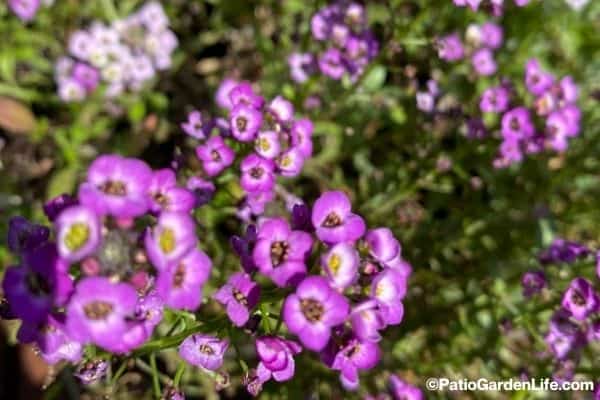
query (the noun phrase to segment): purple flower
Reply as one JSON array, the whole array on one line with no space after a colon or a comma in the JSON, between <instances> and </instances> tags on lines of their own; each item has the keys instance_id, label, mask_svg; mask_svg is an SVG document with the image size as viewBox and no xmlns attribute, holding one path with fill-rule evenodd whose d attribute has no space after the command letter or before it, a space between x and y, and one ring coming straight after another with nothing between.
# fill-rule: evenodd
<instances>
[{"instance_id":1,"label":"purple flower","mask_svg":"<svg viewBox=\"0 0 600 400\"><path fill-rule=\"evenodd\" d=\"M73 206L62 211L55 221L58 251L61 257L71 262L75 262L79 261L95 252L101 242L101 225L96 214L90 209L84 206Z\"/></svg>"},{"instance_id":2,"label":"purple flower","mask_svg":"<svg viewBox=\"0 0 600 400\"><path fill-rule=\"evenodd\" d=\"M314 128L313 123L308 119L301 119L293 122L290 133L291 139L291 145L295 148L299 150L301 154L304 158L311 158L313 149L312 136Z\"/></svg>"},{"instance_id":3,"label":"purple flower","mask_svg":"<svg viewBox=\"0 0 600 400\"><path fill-rule=\"evenodd\" d=\"M320 69L323 74L333 79L337 80L341 79L344 74L346 70L343 64L342 55L340 51L336 48L330 48L321 55L318 60L318 64Z\"/></svg>"},{"instance_id":4,"label":"purple flower","mask_svg":"<svg viewBox=\"0 0 600 400\"><path fill-rule=\"evenodd\" d=\"M569 311L576 320L584 320L592 313L597 312L600 305L600 300L598 296L590 282L583 278L575 278L570 284L569 288L564 294L561 305L565 309Z\"/></svg>"},{"instance_id":5,"label":"purple flower","mask_svg":"<svg viewBox=\"0 0 600 400\"><path fill-rule=\"evenodd\" d=\"M231 275L226 284L219 289L213 296L217 301L226 307L228 317L238 327L244 326L250 317L250 311L255 307L258 302L260 293L260 287L254 282L250 278L247 274L240 272Z\"/></svg>"},{"instance_id":6,"label":"purple flower","mask_svg":"<svg viewBox=\"0 0 600 400\"><path fill-rule=\"evenodd\" d=\"M255 139L259 129L262 124L262 115L260 111L246 104L242 103L234 107L229 117L229 122L231 125L231 132L232 136L241 142L249 142Z\"/></svg>"},{"instance_id":7,"label":"purple flower","mask_svg":"<svg viewBox=\"0 0 600 400\"><path fill-rule=\"evenodd\" d=\"M294 177L300 174L302 168L305 160L304 157L299 149L292 147L287 150L283 152L280 156L276 158L276 164L279 172L282 176L289 177Z\"/></svg>"},{"instance_id":8,"label":"purple flower","mask_svg":"<svg viewBox=\"0 0 600 400\"><path fill-rule=\"evenodd\" d=\"M552 86L554 79L552 75L542 70L537 60L535 59L531 59L526 63L525 74L525 83L528 91L534 95L538 96L542 94Z\"/></svg>"},{"instance_id":9,"label":"purple flower","mask_svg":"<svg viewBox=\"0 0 600 400\"><path fill-rule=\"evenodd\" d=\"M371 299L363 302L353 308L350 314L350 318L353 334L358 338L364 341L378 342L381 338L379 331L386 327L386 323L376 300Z\"/></svg>"},{"instance_id":10,"label":"purple flower","mask_svg":"<svg viewBox=\"0 0 600 400\"><path fill-rule=\"evenodd\" d=\"M302 349L298 343L278 337L272 336L264 336L256 339L255 346L260 361L257 367L257 375L262 384L272 377L276 382L282 382L290 379L294 376L295 368L294 355L299 354Z\"/></svg>"},{"instance_id":11,"label":"purple flower","mask_svg":"<svg viewBox=\"0 0 600 400\"><path fill-rule=\"evenodd\" d=\"M82 353L82 344L72 340L65 334L63 322L49 314L46 320L35 324L24 322L20 328L17 337L20 343L26 343L35 342L44 361L49 364L55 364L63 360L76 363L81 359Z\"/></svg>"},{"instance_id":12,"label":"purple flower","mask_svg":"<svg viewBox=\"0 0 600 400\"><path fill-rule=\"evenodd\" d=\"M243 189L248 192L268 192L272 190L275 184L274 169L274 165L273 161L265 159L255 154L249 154L241 163L241 168L242 174L240 182Z\"/></svg>"},{"instance_id":13,"label":"purple flower","mask_svg":"<svg viewBox=\"0 0 600 400\"><path fill-rule=\"evenodd\" d=\"M457 33L453 33L439 39L437 44L438 46L438 56L442 59L446 61L458 61L464 57L464 48L461 39Z\"/></svg>"},{"instance_id":14,"label":"purple flower","mask_svg":"<svg viewBox=\"0 0 600 400\"><path fill-rule=\"evenodd\" d=\"M265 131L259 133L255 143L255 151L262 157L268 159L275 159L279 154L281 150L281 145L279 139L279 133L272 131Z\"/></svg>"},{"instance_id":15,"label":"purple flower","mask_svg":"<svg viewBox=\"0 0 600 400\"><path fill-rule=\"evenodd\" d=\"M489 76L494 74L497 70L497 65L494 59L493 53L490 49L486 48L481 48L474 53L471 58L472 64L477 74L483 76Z\"/></svg>"},{"instance_id":16,"label":"purple flower","mask_svg":"<svg viewBox=\"0 0 600 400\"><path fill-rule=\"evenodd\" d=\"M304 346L312 351L320 351L326 346L331 336L331 329L344 322L349 312L349 305L347 299L329 286L325 278L318 276L312 276L304 279L298 286L295 293L287 297L283 306L283 318L290 332L297 335Z\"/></svg>"},{"instance_id":17,"label":"purple flower","mask_svg":"<svg viewBox=\"0 0 600 400\"><path fill-rule=\"evenodd\" d=\"M188 120L180 125L181 127L186 134L197 139L204 139L209 136L212 129L212 125L209 121L205 119L199 111L195 110L188 114Z\"/></svg>"},{"instance_id":18,"label":"purple flower","mask_svg":"<svg viewBox=\"0 0 600 400\"><path fill-rule=\"evenodd\" d=\"M203 167L207 175L211 177L217 175L233 163L235 156L234 151L226 144L221 136L213 136L204 143L196 148L196 154L199 160L202 161Z\"/></svg>"},{"instance_id":19,"label":"purple flower","mask_svg":"<svg viewBox=\"0 0 600 400\"><path fill-rule=\"evenodd\" d=\"M311 232L314 230L311 221L311 212L309 207L305 204L295 204L292 208L291 222L291 226L293 230L299 230L307 232Z\"/></svg>"},{"instance_id":20,"label":"purple flower","mask_svg":"<svg viewBox=\"0 0 600 400\"><path fill-rule=\"evenodd\" d=\"M230 98L230 93L232 89L236 87L239 83L235 80L230 78L225 78L220 84L217 90L215 97L216 102L219 107L229 109L234 108Z\"/></svg>"},{"instance_id":21,"label":"purple flower","mask_svg":"<svg viewBox=\"0 0 600 400\"><path fill-rule=\"evenodd\" d=\"M196 201L194 194L187 190L177 186L177 179L174 171L169 168L154 171L148 190L148 194L151 212L157 213L164 211L181 212L188 213L194 208Z\"/></svg>"},{"instance_id":22,"label":"purple flower","mask_svg":"<svg viewBox=\"0 0 600 400\"><path fill-rule=\"evenodd\" d=\"M418 109L424 112L429 113L433 111L435 107L435 98L431 93L427 92L416 92L416 103Z\"/></svg>"},{"instance_id":23,"label":"purple flower","mask_svg":"<svg viewBox=\"0 0 600 400\"><path fill-rule=\"evenodd\" d=\"M406 277L401 274L395 269L386 268L373 279L370 296L377 301L386 324L393 325L399 324L402 320L404 312L404 308L401 301L406 294Z\"/></svg>"},{"instance_id":24,"label":"purple flower","mask_svg":"<svg viewBox=\"0 0 600 400\"><path fill-rule=\"evenodd\" d=\"M561 106L572 104L577 100L578 94L578 89L571 76L567 76L562 78L559 85L559 101L561 104Z\"/></svg>"},{"instance_id":25,"label":"purple flower","mask_svg":"<svg viewBox=\"0 0 600 400\"><path fill-rule=\"evenodd\" d=\"M239 105L245 105L256 110L260 110L264 104L264 98L253 92L252 86L247 82L243 82L232 88L229 93L229 97L233 108Z\"/></svg>"},{"instance_id":26,"label":"purple flower","mask_svg":"<svg viewBox=\"0 0 600 400\"><path fill-rule=\"evenodd\" d=\"M174 263L177 263L196 243L195 225L192 219L188 214L176 212L163 212L159 217L156 226L146 231L145 238L145 246L147 254L151 262L157 270L161 270Z\"/></svg>"},{"instance_id":27,"label":"purple flower","mask_svg":"<svg viewBox=\"0 0 600 400\"><path fill-rule=\"evenodd\" d=\"M370 255L381 264L386 265L395 260L401 253L401 248L400 244L389 228L381 228L369 230L365 236L365 241L368 246Z\"/></svg>"},{"instance_id":28,"label":"purple flower","mask_svg":"<svg viewBox=\"0 0 600 400\"><path fill-rule=\"evenodd\" d=\"M6 269L3 282L3 291L10 305L13 314L24 321L36 324L45 321L47 316L54 306L62 306L67 301L73 290L73 282L67 272L68 264L60 258L54 243L49 242L25 253L23 257L24 265L10 267Z\"/></svg>"},{"instance_id":29,"label":"purple flower","mask_svg":"<svg viewBox=\"0 0 600 400\"><path fill-rule=\"evenodd\" d=\"M530 138L534 133L534 126L528 109L524 107L518 107L512 109L504 114L502 117L502 133L503 137L509 139L513 138L518 139Z\"/></svg>"},{"instance_id":30,"label":"purple flower","mask_svg":"<svg viewBox=\"0 0 600 400\"><path fill-rule=\"evenodd\" d=\"M281 218L273 218L267 220L260 225L257 236L257 241L253 250L253 259L255 264L261 273L267 276L277 285L281 287L295 284L306 276L306 268L305 261L311 250L312 244L312 239L310 235L303 231L292 231L286 221Z\"/></svg>"},{"instance_id":31,"label":"purple flower","mask_svg":"<svg viewBox=\"0 0 600 400\"><path fill-rule=\"evenodd\" d=\"M494 49L498 49L502 45L503 41L503 31L502 27L494 23L490 22L487 22L481 25L481 33L482 45L489 48Z\"/></svg>"},{"instance_id":32,"label":"purple flower","mask_svg":"<svg viewBox=\"0 0 600 400\"><path fill-rule=\"evenodd\" d=\"M19 254L25 251L31 250L46 242L50 236L50 231L47 227L29 222L26 218L20 216L17 216L10 218L9 223L7 239L9 249L15 254Z\"/></svg>"},{"instance_id":33,"label":"purple flower","mask_svg":"<svg viewBox=\"0 0 600 400\"><path fill-rule=\"evenodd\" d=\"M9 0L8 5L11 10L21 21L26 22L33 20L40 6L40 0Z\"/></svg>"},{"instance_id":34,"label":"purple flower","mask_svg":"<svg viewBox=\"0 0 600 400\"><path fill-rule=\"evenodd\" d=\"M290 73L293 80L298 83L302 83L308 80L310 76L316 72L316 63L315 59L313 55L309 53L292 53L288 58L288 64L290 68Z\"/></svg>"},{"instance_id":35,"label":"purple flower","mask_svg":"<svg viewBox=\"0 0 600 400\"><path fill-rule=\"evenodd\" d=\"M196 176L191 176L186 183L186 188L191 191L192 191L195 197L195 201L194 208L199 207L208 203L212 198L216 189L215 185L211 182Z\"/></svg>"},{"instance_id":36,"label":"purple flower","mask_svg":"<svg viewBox=\"0 0 600 400\"><path fill-rule=\"evenodd\" d=\"M100 75L99 71L95 68L85 63L78 62L73 66L72 73L72 78L76 81L89 93L94 91L98 85L100 79Z\"/></svg>"},{"instance_id":37,"label":"purple flower","mask_svg":"<svg viewBox=\"0 0 600 400\"><path fill-rule=\"evenodd\" d=\"M104 155L97 158L88 169L87 180L79 187L79 201L84 205L89 207L100 215L108 214L120 218L129 218L139 216L147 212L149 206L146 193L152 178L152 170L141 160L126 158L116 155Z\"/></svg>"},{"instance_id":38,"label":"purple flower","mask_svg":"<svg viewBox=\"0 0 600 400\"><path fill-rule=\"evenodd\" d=\"M566 240L561 238L556 238L548 248L541 252L538 256L539 261L543 264L562 263L574 263L577 259L585 257L591 252L585 245L575 242Z\"/></svg>"},{"instance_id":39,"label":"purple flower","mask_svg":"<svg viewBox=\"0 0 600 400\"><path fill-rule=\"evenodd\" d=\"M322 194L315 202L312 212L312 222L316 230L316 234L318 238L326 243L331 244L342 242L353 242L359 239L364 233L366 228L364 220L359 216L351 212L351 203L347 196L341 191L329 191Z\"/></svg>"},{"instance_id":40,"label":"purple flower","mask_svg":"<svg viewBox=\"0 0 600 400\"><path fill-rule=\"evenodd\" d=\"M218 338L213 336L200 334L196 334L190 336L183 341L179 348L179 354L184 360L193 365L201 368L214 371L220 368L223 363L223 358L229 344L228 340Z\"/></svg>"},{"instance_id":41,"label":"purple flower","mask_svg":"<svg viewBox=\"0 0 600 400\"><path fill-rule=\"evenodd\" d=\"M390 391L392 395L395 400L423 400L423 394L421 390L417 387L409 384L401 379L396 375L390 375L389 385Z\"/></svg>"},{"instance_id":42,"label":"purple flower","mask_svg":"<svg viewBox=\"0 0 600 400\"><path fill-rule=\"evenodd\" d=\"M343 290L353 284L358 278L358 269L360 257L357 251L351 243L341 242L331 247L325 255L323 255L321 263L333 287L339 290Z\"/></svg>"},{"instance_id":43,"label":"purple flower","mask_svg":"<svg viewBox=\"0 0 600 400\"><path fill-rule=\"evenodd\" d=\"M524 274L521 281L522 286L523 290L523 296L527 298L540 293L547 285L547 281L544 272L540 270L530 271Z\"/></svg>"},{"instance_id":44,"label":"purple flower","mask_svg":"<svg viewBox=\"0 0 600 400\"><path fill-rule=\"evenodd\" d=\"M240 258L242 267L246 273L253 273L257 268L252 256L252 251L257 239L256 225L249 225L246 230L246 234L242 237L236 236L231 237L231 244L234 250Z\"/></svg>"},{"instance_id":45,"label":"purple flower","mask_svg":"<svg viewBox=\"0 0 600 400\"><path fill-rule=\"evenodd\" d=\"M72 196L68 194L62 194L46 202L43 207L44 213L50 221L54 221L63 210L67 208L78 204L77 199Z\"/></svg>"},{"instance_id":46,"label":"purple flower","mask_svg":"<svg viewBox=\"0 0 600 400\"><path fill-rule=\"evenodd\" d=\"M581 347L585 342L585 338L577 324L573 323L570 319L570 313L563 309L556 311L550 320L549 331L545 338L545 340L551 350L557 359L564 359L572 352Z\"/></svg>"},{"instance_id":47,"label":"purple flower","mask_svg":"<svg viewBox=\"0 0 600 400\"><path fill-rule=\"evenodd\" d=\"M286 123L291 121L293 117L294 113L294 109L292 103L281 96L277 96L268 104L267 110L278 122L282 123Z\"/></svg>"},{"instance_id":48,"label":"purple flower","mask_svg":"<svg viewBox=\"0 0 600 400\"><path fill-rule=\"evenodd\" d=\"M366 370L374 368L381 358L381 352L377 344L373 342L363 342L356 339L351 339L336 353L331 369L337 370L341 372L340 377L341 382L344 388L348 390L356 390L359 385L359 370Z\"/></svg>"},{"instance_id":49,"label":"purple flower","mask_svg":"<svg viewBox=\"0 0 600 400\"><path fill-rule=\"evenodd\" d=\"M88 385L96 382L106 375L108 369L109 363L104 360L96 360L94 361L89 361L81 365L74 374L84 385Z\"/></svg>"},{"instance_id":50,"label":"purple flower","mask_svg":"<svg viewBox=\"0 0 600 400\"><path fill-rule=\"evenodd\" d=\"M208 280L212 266L210 258L203 252L197 248L193 248L179 261L172 264L160 271L156 283L156 290L158 295L164 300L166 305L172 308L179 309L183 309L193 311L199 307L202 297L202 286Z\"/></svg>"},{"instance_id":51,"label":"purple flower","mask_svg":"<svg viewBox=\"0 0 600 400\"><path fill-rule=\"evenodd\" d=\"M467 121L467 138L472 139L482 139L487 137L488 133L484 123L481 118L469 118Z\"/></svg>"},{"instance_id":52,"label":"purple flower","mask_svg":"<svg viewBox=\"0 0 600 400\"><path fill-rule=\"evenodd\" d=\"M487 112L500 113L506 111L509 105L510 96L510 92L506 87L502 86L497 86L486 89L483 93L480 103L480 110L483 112Z\"/></svg>"},{"instance_id":53,"label":"purple flower","mask_svg":"<svg viewBox=\"0 0 600 400\"><path fill-rule=\"evenodd\" d=\"M100 277L87 277L80 280L67 307L65 328L68 335L75 340L83 344L93 343L109 351L123 353L123 337L130 329L129 319L133 317L136 310L137 300L137 293L132 286L122 283L112 283L108 278Z\"/></svg>"}]
</instances>

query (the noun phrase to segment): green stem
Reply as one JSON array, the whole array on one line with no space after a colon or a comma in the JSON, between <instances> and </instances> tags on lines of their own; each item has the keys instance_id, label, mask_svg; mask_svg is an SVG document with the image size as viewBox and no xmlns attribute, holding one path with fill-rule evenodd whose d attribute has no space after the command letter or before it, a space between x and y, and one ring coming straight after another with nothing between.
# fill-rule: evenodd
<instances>
[{"instance_id":1,"label":"green stem","mask_svg":"<svg viewBox=\"0 0 600 400\"><path fill-rule=\"evenodd\" d=\"M182 361L183 362L180 362L177 370L175 375L173 385L176 387L178 387L181 379L186 368L186 363Z\"/></svg>"},{"instance_id":2,"label":"green stem","mask_svg":"<svg viewBox=\"0 0 600 400\"><path fill-rule=\"evenodd\" d=\"M126 368L129 361L129 359L125 359L121 364L115 373L110 382L111 386L113 386L123 374L124 373Z\"/></svg>"},{"instance_id":3,"label":"green stem","mask_svg":"<svg viewBox=\"0 0 600 400\"><path fill-rule=\"evenodd\" d=\"M156 356L155 354L151 354L150 359L150 363L152 371L152 378L154 394L157 399L159 399L161 395L161 391L158 373L156 362Z\"/></svg>"},{"instance_id":4,"label":"green stem","mask_svg":"<svg viewBox=\"0 0 600 400\"><path fill-rule=\"evenodd\" d=\"M118 19L118 13L116 8L112 0L101 0L103 10L105 15L108 20L113 21Z\"/></svg>"}]
</instances>

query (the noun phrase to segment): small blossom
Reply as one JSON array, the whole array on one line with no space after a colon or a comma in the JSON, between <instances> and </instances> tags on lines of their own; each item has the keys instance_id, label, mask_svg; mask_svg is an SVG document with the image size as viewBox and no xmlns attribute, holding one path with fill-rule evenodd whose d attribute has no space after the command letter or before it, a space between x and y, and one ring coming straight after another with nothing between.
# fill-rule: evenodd
<instances>
[{"instance_id":1,"label":"small blossom","mask_svg":"<svg viewBox=\"0 0 600 400\"><path fill-rule=\"evenodd\" d=\"M100 223L96 214L89 208L82 206L73 206L62 211L55 221L57 233L57 245L59 253L64 259L72 262L76 262L91 254L97 249L100 244L101 238L101 230Z\"/></svg>"},{"instance_id":2,"label":"small blossom","mask_svg":"<svg viewBox=\"0 0 600 400\"><path fill-rule=\"evenodd\" d=\"M207 175L211 177L220 174L222 171L233 163L235 156L234 152L224 141L221 136L213 136L204 143L196 148L196 154L198 158L203 164L203 168Z\"/></svg>"},{"instance_id":3,"label":"small blossom","mask_svg":"<svg viewBox=\"0 0 600 400\"><path fill-rule=\"evenodd\" d=\"M267 192L273 189L275 183L274 170L274 165L273 161L265 159L255 154L251 154L244 159L241 164L242 177L240 182L243 189L248 192Z\"/></svg>"},{"instance_id":4,"label":"small blossom","mask_svg":"<svg viewBox=\"0 0 600 400\"><path fill-rule=\"evenodd\" d=\"M574 318L578 320L583 320L592 313L597 312L600 305L600 300L592 285L586 279L580 278L576 278L571 283L568 289L563 296L562 305L563 308L571 312Z\"/></svg>"},{"instance_id":5,"label":"small blossom","mask_svg":"<svg viewBox=\"0 0 600 400\"><path fill-rule=\"evenodd\" d=\"M156 269L161 270L174 263L176 263L196 244L195 226L193 220L188 214L175 212L164 212L159 217L155 227L147 230L144 241L147 254L150 260Z\"/></svg>"},{"instance_id":6,"label":"small blossom","mask_svg":"<svg viewBox=\"0 0 600 400\"><path fill-rule=\"evenodd\" d=\"M205 120L202 115L199 111L195 110L188 114L188 120L180 125L181 127L186 134L197 139L204 139L209 136L212 128L210 121Z\"/></svg>"},{"instance_id":7,"label":"small blossom","mask_svg":"<svg viewBox=\"0 0 600 400\"><path fill-rule=\"evenodd\" d=\"M261 382L265 382L272 377L275 381L280 382L287 381L293 377L295 370L295 363L293 357L301 352L301 346L296 342L273 336L259 337L255 343L257 353L260 361L256 372Z\"/></svg>"},{"instance_id":8,"label":"small blossom","mask_svg":"<svg viewBox=\"0 0 600 400\"><path fill-rule=\"evenodd\" d=\"M342 242L337 244L330 248L328 252L323 256L321 264L331 282L333 287L342 290L353 284L358 278L358 267L360 260L359 254L352 244Z\"/></svg>"},{"instance_id":9,"label":"small blossom","mask_svg":"<svg viewBox=\"0 0 600 400\"><path fill-rule=\"evenodd\" d=\"M232 275L226 284L219 289L213 296L217 301L226 307L227 314L232 322L239 327L244 326L250 317L250 311L255 307L258 302L260 293L260 289L258 285L252 281L248 275L240 272Z\"/></svg>"},{"instance_id":10,"label":"small blossom","mask_svg":"<svg viewBox=\"0 0 600 400\"><path fill-rule=\"evenodd\" d=\"M372 342L362 342L356 339L351 339L337 352L332 365L332 369L340 371L340 379L343 386L348 390L357 390L359 383L359 370L366 370L374 368L381 358L381 352L377 344Z\"/></svg>"},{"instance_id":11,"label":"small blossom","mask_svg":"<svg viewBox=\"0 0 600 400\"><path fill-rule=\"evenodd\" d=\"M330 191L321 195L317 200L314 205L312 213L312 222L316 230L317 237L328 244L333 244L341 242L353 242L360 238L365 232L365 224L363 219L359 216L351 212L351 205L347 196L342 191Z\"/></svg>"},{"instance_id":12,"label":"small blossom","mask_svg":"<svg viewBox=\"0 0 600 400\"><path fill-rule=\"evenodd\" d=\"M409 384L401 379L396 375L391 375L389 381L389 387L392 395L395 400L423 400L423 394L421 390L417 387Z\"/></svg>"},{"instance_id":13,"label":"small blossom","mask_svg":"<svg viewBox=\"0 0 600 400\"><path fill-rule=\"evenodd\" d=\"M229 344L228 340L218 338L213 336L200 334L194 334L184 340L179 347L179 354L184 360L193 365L208 370L214 371L220 368L223 363L223 358Z\"/></svg>"},{"instance_id":14,"label":"small blossom","mask_svg":"<svg viewBox=\"0 0 600 400\"><path fill-rule=\"evenodd\" d=\"M82 364L81 365L74 374L84 385L88 385L96 382L106 375L108 369L109 363L104 360L97 360L93 361L89 361Z\"/></svg>"}]
</instances>

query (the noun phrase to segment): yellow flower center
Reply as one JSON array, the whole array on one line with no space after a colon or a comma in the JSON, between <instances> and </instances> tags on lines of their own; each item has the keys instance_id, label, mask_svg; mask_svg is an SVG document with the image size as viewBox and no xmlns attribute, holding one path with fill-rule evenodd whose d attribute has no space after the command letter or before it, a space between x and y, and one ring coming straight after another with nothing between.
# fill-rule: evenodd
<instances>
[{"instance_id":1,"label":"yellow flower center","mask_svg":"<svg viewBox=\"0 0 600 400\"><path fill-rule=\"evenodd\" d=\"M75 251L81 248L87 242L89 238L90 232L88 225L81 223L76 223L71 225L66 235L65 234L64 242L68 249L72 251Z\"/></svg>"},{"instance_id":2,"label":"yellow flower center","mask_svg":"<svg viewBox=\"0 0 600 400\"><path fill-rule=\"evenodd\" d=\"M169 254L174 250L175 246L175 234L173 230L169 228L165 228L162 232L159 238L159 245L164 254Z\"/></svg>"},{"instance_id":3,"label":"yellow flower center","mask_svg":"<svg viewBox=\"0 0 600 400\"><path fill-rule=\"evenodd\" d=\"M265 152L270 150L271 147L269 141L265 138L260 138L259 141L259 146L261 150Z\"/></svg>"},{"instance_id":4,"label":"yellow flower center","mask_svg":"<svg viewBox=\"0 0 600 400\"><path fill-rule=\"evenodd\" d=\"M329 258L328 262L328 266L333 275L337 275L338 272L341 265L341 259L339 255L338 254L334 254Z\"/></svg>"}]
</instances>

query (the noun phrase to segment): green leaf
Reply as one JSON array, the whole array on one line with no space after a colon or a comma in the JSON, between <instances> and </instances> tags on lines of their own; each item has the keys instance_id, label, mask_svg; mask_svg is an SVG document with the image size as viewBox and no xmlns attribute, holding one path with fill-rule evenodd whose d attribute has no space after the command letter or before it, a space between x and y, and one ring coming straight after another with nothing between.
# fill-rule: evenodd
<instances>
[{"instance_id":1,"label":"green leaf","mask_svg":"<svg viewBox=\"0 0 600 400\"><path fill-rule=\"evenodd\" d=\"M365 90L370 91L375 91L381 88L385 81L387 73L386 68L380 65L375 65L368 71L366 76L363 79L362 86Z\"/></svg>"},{"instance_id":2,"label":"green leaf","mask_svg":"<svg viewBox=\"0 0 600 400\"><path fill-rule=\"evenodd\" d=\"M51 199L61 194L66 193L72 193L74 189L76 181L77 173L77 168L69 167L55 172L50 179L47 190L46 198Z\"/></svg>"}]
</instances>

